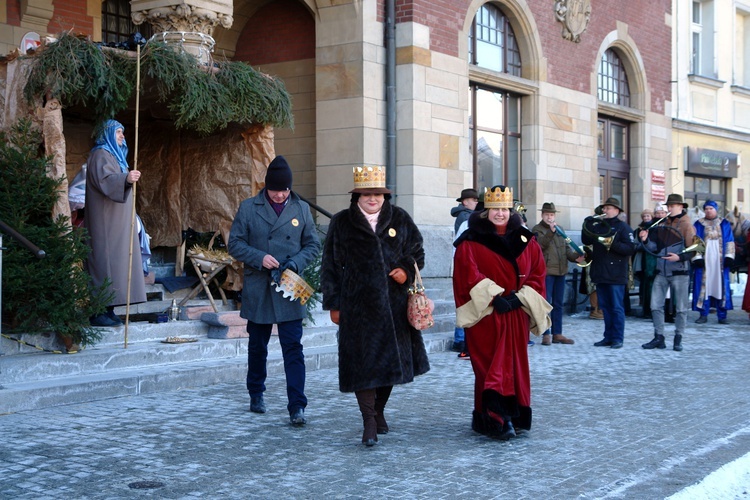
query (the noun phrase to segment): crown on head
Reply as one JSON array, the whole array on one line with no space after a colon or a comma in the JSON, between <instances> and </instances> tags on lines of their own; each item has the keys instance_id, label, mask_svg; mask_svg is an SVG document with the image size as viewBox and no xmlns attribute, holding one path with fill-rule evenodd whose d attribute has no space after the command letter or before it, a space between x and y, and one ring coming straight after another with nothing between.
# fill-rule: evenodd
<instances>
[{"instance_id":1,"label":"crown on head","mask_svg":"<svg viewBox=\"0 0 750 500\"><path fill-rule=\"evenodd\" d=\"M489 188L485 188L484 201L484 206L486 209L493 208L503 208L512 209L514 205L512 189L511 187L495 186L491 189Z\"/></svg>"},{"instance_id":2,"label":"crown on head","mask_svg":"<svg viewBox=\"0 0 750 500\"><path fill-rule=\"evenodd\" d=\"M362 167L353 167L354 181L354 188L357 189L380 188L386 188L386 171L384 166L364 166Z\"/></svg>"}]
</instances>

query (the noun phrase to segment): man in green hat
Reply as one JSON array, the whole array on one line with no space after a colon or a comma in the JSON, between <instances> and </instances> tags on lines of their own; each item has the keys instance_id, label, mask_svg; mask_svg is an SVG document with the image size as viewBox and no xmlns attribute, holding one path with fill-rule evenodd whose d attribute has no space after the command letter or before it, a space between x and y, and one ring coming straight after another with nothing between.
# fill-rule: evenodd
<instances>
[{"instance_id":1,"label":"man in green hat","mask_svg":"<svg viewBox=\"0 0 750 500\"><path fill-rule=\"evenodd\" d=\"M555 219L557 211L553 202L544 202L541 211L542 220L532 230L542 250L546 265L546 299L553 307L551 314L552 325L550 329L544 332L541 345L546 346L553 344L574 344L574 340L562 335L562 319L565 290L565 280L568 270L568 262L580 262L584 260L584 256L580 255L571 248L565 240L565 236L561 235Z\"/></svg>"}]
</instances>

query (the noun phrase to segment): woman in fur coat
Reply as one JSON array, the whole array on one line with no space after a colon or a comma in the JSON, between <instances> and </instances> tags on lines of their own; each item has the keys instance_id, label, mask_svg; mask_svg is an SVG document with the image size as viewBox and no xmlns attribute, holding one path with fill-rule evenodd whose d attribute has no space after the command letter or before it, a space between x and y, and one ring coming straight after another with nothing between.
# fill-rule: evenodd
<instances>
[{"instance_id":1,"label":"woman in fur coat","mask_svg":"<svg viewBox=\"0 0 750 500\"><path fill-rule=\"evenodd\" d=\"M411 327L407 319L408 288L415 276L414 264L424 267L424 253L422 235L406 211L390 204L390 191L385 188L385 171L380 167L356 167L355 172L355 189L351 191L351 206L332 217L327 235L321 264L321 287L323 294L323 309L330 311L332 321L338 325L339 381L341 392L355 392L363 420L364 428L362 443L371 447L378 441L377 434L385 434L389 430L383 412L394 385L407 383L429 370L428 358L420 332ZM376 182L366 181L374 176Z\"/></svg>"}]
</instances>

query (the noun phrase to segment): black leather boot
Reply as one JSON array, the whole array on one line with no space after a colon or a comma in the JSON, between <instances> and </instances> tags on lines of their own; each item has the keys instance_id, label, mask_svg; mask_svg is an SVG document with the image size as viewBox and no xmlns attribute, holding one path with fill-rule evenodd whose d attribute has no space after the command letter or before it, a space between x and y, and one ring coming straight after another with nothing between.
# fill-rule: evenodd
<instances>
[{"instance_id":1,"label":"black leather boot","mask_svg":"<svg viewBox=\"0 0 750 500\"><path fill-rule=\"evenodd\" d=\"M642 344L642 348L647 349L656 349L654 348L662 349L666 348L665 339L664 335L655 335L653 339L650 342Z\"/></svg>"},{"instance_id":2,"label":"black leather boot","mask_svg":"<svg viewBox=\"0 0 750 500\"><path fill-rule=\"evenodd\" d=\"M670 299L665 299L664 315L664 319L665 323L675 323L675 313L673 309L672 300Z\"/></svg>"},{"instance_id":3,"label":"black leather boot","mask_svg":"<svg viewBox=\"0 0 750 500\"><path fill-rule=\"evenodd\" d=\"M681 346L682 336L681 334L675 334L674 338L673 349L675 351L682 351L683 349L682 344Z\"/></svg>"},{"instance_id":4,"label":"black leather boot","mask_svg":"<svg viewBox=\"0 0 750 500\"><path fill-rule=\"evenodd\" d=\"M390 396L393 386L385 386L376 388L376 397L374 407L376 412L375 419L377 427L377 434L386 434L389 432L389 428L384 416L384 409Z\"/></svg>"},{"instance_id":5,"label":"black leather boot","mask_svg":"<svg viewBox=\"0 0 750 500\"><path fill-rule=\"evenodd\" d=\"M377 433L377 426L375 418L376 414L375 407L376 389L368 389L355 392L359 406L362 415L364 430L362 438L362 442L365 446L370 447L374 446L378 442Z\"/></svg>"}]
</instances>

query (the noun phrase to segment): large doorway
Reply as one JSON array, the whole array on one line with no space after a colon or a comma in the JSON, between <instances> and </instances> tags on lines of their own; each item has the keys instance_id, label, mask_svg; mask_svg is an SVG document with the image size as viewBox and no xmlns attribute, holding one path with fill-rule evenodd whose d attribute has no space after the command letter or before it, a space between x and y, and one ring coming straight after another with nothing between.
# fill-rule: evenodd
<instances>
[{"instance_id":1,"label":"large doorway","mask_svg":"<svg viewBox=\"0 0 750 500\"><path fill-rule=\"evenodd\" d=\"M609 198L616 198L625 213L629 213L629 175L630 169L629 146L629 126L627 122L620 121L601 115L598 119L597 145L598 157L598 167L601 198L600 203Z\"/></svg>"}]
</instances>

